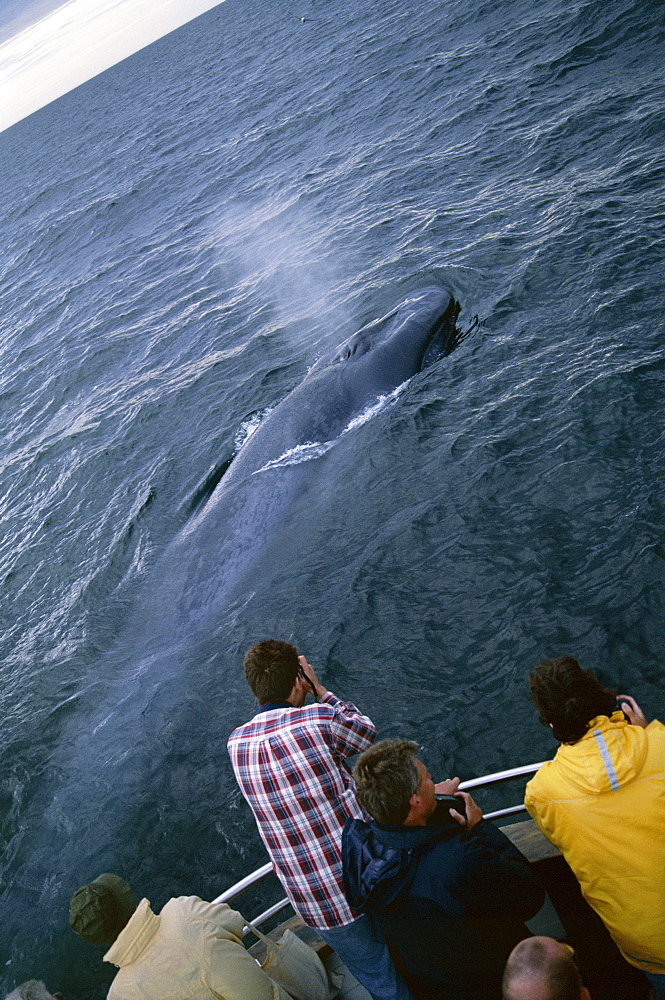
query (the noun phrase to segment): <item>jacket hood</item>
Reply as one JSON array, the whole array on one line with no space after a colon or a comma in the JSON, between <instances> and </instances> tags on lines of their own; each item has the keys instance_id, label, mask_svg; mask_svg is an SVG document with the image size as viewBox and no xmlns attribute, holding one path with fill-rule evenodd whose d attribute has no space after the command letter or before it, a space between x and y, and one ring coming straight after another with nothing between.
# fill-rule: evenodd
<instances>
[{"instance_id":1,"label":"jacket hood","mask_svg":"<svg viewBox=\"0 0 665 1000\"><path fill-rule=\"evenodd\" d=\"M611 718L599 716L592 720L584 737L573 745L562 745L557 752L556 759L561 775L586 794L600 794L623 787L632 782L642 769L648 750L648 738L645 729L626 723L622 712L615 712Z\"/></svg>"},{"instance_id":2,"label":"jacket hood","mask_svg":"<svg viewBox=\"0 0 665 1000\"><path fill-rule=\"evenodd\" d=\"M135 912L109 949L103 957L105 961L121 967L135 961L145 949L159 929L160 923L160 917L151 910L149 899L143 898Z\"/></svg>"},{"instance_id":3,"label":"jacket hood","mask_svg":"<svg viewBox=\"0 0 665 1000\"><path fill-rule=\"evenodd\" d=\"M360 913L382 907L392 904L409 889L413 877L418 856L434 842L454 835L455 827L420 827L388 826L350 818L346 822L342 837L343 878L345 893L352 908Z\"/></svg>"}]
</instances>

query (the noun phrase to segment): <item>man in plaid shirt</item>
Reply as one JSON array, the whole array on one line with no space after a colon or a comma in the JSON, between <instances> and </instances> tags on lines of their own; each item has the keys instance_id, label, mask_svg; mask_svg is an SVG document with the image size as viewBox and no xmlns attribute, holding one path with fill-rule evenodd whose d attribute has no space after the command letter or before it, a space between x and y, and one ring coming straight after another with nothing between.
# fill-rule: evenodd
<instances>
[{"instance_id":1,"label":"man in plaid shirt","mask_svg":"<svg viewBox=\"0 0 665 1000\"><path fill-rule=\"evenodd\" d=\"M341 834L347 817L366 818L355 796L354 782L343 762L346 757L364 751L374 742L375 725L352 704L338 698L319 682L312 667L293 645L270 639L251 647L244 659L245 674L260 707L255 717L232 732L227 745L236 779L253 813L276 872L295 910L331 947L376 1000L412 1000L409 991L394 969L385 940L367 916L356 916L345 900L342 881ZM312 692L318 703L305 707L306 696Z\"/></svg>"}]
</instances>

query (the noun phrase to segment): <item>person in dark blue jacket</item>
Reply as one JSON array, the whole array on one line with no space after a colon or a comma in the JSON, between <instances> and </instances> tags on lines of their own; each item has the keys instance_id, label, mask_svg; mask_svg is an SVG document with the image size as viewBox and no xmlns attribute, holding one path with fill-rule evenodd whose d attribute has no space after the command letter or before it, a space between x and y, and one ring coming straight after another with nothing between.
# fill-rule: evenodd
<instances>
[{"instance_id":1,"label":"person in dark blue jacket","mask_svg":"<svg viewBox=\"0 0 665 1000\"><path fill-rule=\"evenodd\" d=\"M544 889L526 859L492 823L484 820L480 809L469 794L458 790L459 778L436 784L417 756L418 744L392 738L376 744L361 755L353 769L358 799L373 821L347 820L342 837L343 875L346 896L353 910L371 915L402 960L409 988L415 997L430 1000L500 1000L502 975L508 956L515 945L531 934L523 922L536 914L544 902ZM458 811L436 800L436 793L455 794L461 803Z\"/></svg>"}]
</instances>

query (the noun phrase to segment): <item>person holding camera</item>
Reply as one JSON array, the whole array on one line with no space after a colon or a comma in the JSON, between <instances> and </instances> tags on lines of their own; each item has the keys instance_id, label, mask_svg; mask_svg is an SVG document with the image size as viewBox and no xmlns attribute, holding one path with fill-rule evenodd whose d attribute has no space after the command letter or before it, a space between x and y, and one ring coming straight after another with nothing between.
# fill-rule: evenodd
<instances>
[{"instance_id":1,"label":"person holding camera","mask_svg":"<svg viewBox=\"0 0 665 1000\"><path fill-rule=\"evenodd\" d=\"M372 915L403 962L406 982L416 999L499 1000L505 962L514 946L530 934L523 922L536 914L544 903L544 889L529 863L496 826L483 819L482 811L468 793L458 791L458 777L435 785L424 764L417 758L418 744L402 739L387 739L366 750L355 763L354 772L358 800L373 820L368 823L355 818L347 820L342 839L343 878L348 901L355 910Z\"/></svg>"},{"instance_id":2,"label":"person holding camera","mask_svg":"<svg viewBox=\"0 0 665 1000\"><path fill-rule=\"evenodd\" d=\"M543 725L549 727L560 745L553 761L544 764L526 787L525 806L544 835L559 849L580 883L583 896L600 917L627 962L645 973L660 1000L665 999L665 726L656 719L649 724L635 699L604 687L590 670L584 670L571 655L542 661L530 676L531 696Z\"/></svg>"},{"instance_id":3,"label":"person holding camera","mask_svg":"<svg viewBox=\"0 0 665 1000\"><path fill-rule=\"evenodd\" d=\"M228 750L237 782L254 815L261 836L277 874L296 912L335 952L375 1000L413 1000L394 966L386 943L370 919L351 910L345 897L342 883L341 836L346 818L363 816L345 759L366 749L373 743L376 731L373 722L351 702L340 699L320 683L313 668L292 644L269 638L250 648L243 659L246 678L260 706L254 717L230 733ZM316 703L306 705L307 694L313 694Z\"/></svg>"}]
</instances>

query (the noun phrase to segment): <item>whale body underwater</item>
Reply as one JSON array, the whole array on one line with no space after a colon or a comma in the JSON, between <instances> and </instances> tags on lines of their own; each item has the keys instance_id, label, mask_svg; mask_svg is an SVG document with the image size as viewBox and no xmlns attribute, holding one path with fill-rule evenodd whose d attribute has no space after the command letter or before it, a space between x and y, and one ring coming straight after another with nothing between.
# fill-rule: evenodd
<instances>
[{"instance_id":1,"label":"whale body underwater","mask_svg":"<svg viewBox=\"0 0 665 1000\"><path fill-rule=\"evenodd\" d=\"M386 315L367 324L333 352L320 358L297 385L262 421L237 454L204 504L195 512L156 561L115 644L90 669L90 677L63 711L59 743L26 808L23 836L4 875L1 901L15 976L47 975L60 966L62 946L73 948L66 917L69 897L81 885L103 871L115 871L138 884L136 892L172 895L178 883L183 891L197 892L210 874L210 857L224 853L212 811L200 805L213 795L219 807L232 792L224 787L225 719L215 706L206 721L201 699L233 698L233 683L246 688L243 676L220 679L220 662L210 659L210 696L193 691L202 676L197 670L206 647L234 629L229 607L241 617L244 597L270 557L272 541L325 456L325 452L359 416L433 362L451 352L464 337L455 326L460 306L450 291L437 285L412 291ZM192 840L192 858L185 860L182 843ZM41 928L36 943L35 920Z\"/></svg>"}]
</instances>

